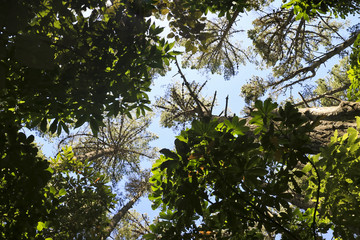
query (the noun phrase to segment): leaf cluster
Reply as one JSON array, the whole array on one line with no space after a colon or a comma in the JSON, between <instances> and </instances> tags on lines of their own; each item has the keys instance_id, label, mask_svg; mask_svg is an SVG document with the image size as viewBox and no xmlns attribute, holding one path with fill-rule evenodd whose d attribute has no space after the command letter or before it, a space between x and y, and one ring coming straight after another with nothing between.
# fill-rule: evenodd
<instances>
[{"instance_id":1,"label":"leaf cluster","mask_svg":"<svg viewBox=\"0 0 360 240\"><path fill-rule=\"evenodd\" d=\"M251 131L244 120L240 121L237 117L220 123L216 120L208 122L193 120L192 128L182 132L175 141L176 150L172 151L167 149L161 151L162 155L153 166L153 175L151 179L153 192L150 198L153 202L153 209L160 207L162 211L160 215L160 221L152 227L153 235L149 235L149 239L155 236L167 239L195 239L201 237L202 232L211 231L214 236L221 238L240 239L253 236L262 236L274 233L280 233L290 239L297 239L296 235L311 236L311 229L306 222L311 222L312 214L303 214L289 203L290 199L303 192L297 181L306 174L298 166L310 162L305 154L307 150L308 134L313 128L315 123L307 123L293 107L289 104L279 110L278 115L273 110L278 106L268 100L263 103L258 100L255 105L257 109L252 115L251 123L257 126L255 130ZM294 220L295 215L301 215L303 221ZM281 124L274 124L277 120Z\"/></svg>"}]
</instances>

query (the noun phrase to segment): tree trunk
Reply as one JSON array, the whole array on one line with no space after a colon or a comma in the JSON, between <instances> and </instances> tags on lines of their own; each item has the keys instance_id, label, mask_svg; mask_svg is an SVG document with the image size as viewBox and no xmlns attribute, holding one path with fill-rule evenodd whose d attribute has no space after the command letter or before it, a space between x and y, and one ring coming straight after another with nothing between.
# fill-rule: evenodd
<instances>
[{"instance_id":1,"label":"tree trunk","mask_svg":"<svg viewBox=\"0 0 360 240\"><path fill-rule=\"evenodd\" d=\"M139 199L144 193L146 190L146 184L144 184L133 198L126 204L113 216L109 225L105 231L106 231L105 237L102 239L105 239L110 236L110 235L114 230L119 222L125 215L133 206Z\"/></svg>"},{"instance_id":2,"label":"tree trunk","mask_svg":"<svg viewBox=\"0 0 360 240\"><path fill-rule=\"evenodd\" d=\"M360 116L360 102L354 102L342 101L338 106L330 107L306 108L302 108L298 110L302 115L310 120L313 120L319 117L321 118L320 123L314 130L310 135L312 141L311 146L313 153L318 153L322 147L324 147L330 142L331 138L334 134L335 130L337 130L340 136L346 133L349 127L357 128L356 120L355 116Z\"/></svg>"},{"instance_id":3,"label":"tree trunk","mask_svg":"<svg viewBox=\"0 0 360 240\"><path fill-rule=\"evenodd\" d=\"M354 102L342 101L338 106L330 107L325 107L303 108L298 109L302 116L312 121L320 117L320 124L314 128L314 131L310 133L311 143L310 147L311 151L310 154L316 154L320 152L321 148L326 146L330 142L331 138L334 134L335 130L337 130L340 136L346 133L348 128L352 127L353 128L357 128L356 120L355 116L360 116L360 102ZM255 130L256 126L248 124L251 130ZM220 120L225 119L224 117L214 117Z\"/></svg>"},{"instance_id":4,"label":"tree trunk","mask_svg":"<svg viewBox=\"0 0 360 240\"><path fill-rule=\"evenodd\" d=\"M116 150L113 148L108 148L106 149L101 149L89 152L88 153L76 156L79 160L84 160L89 159L87 160L92 161L101 157L110 155L114 154Z\"/></svg>"}]
</instances>

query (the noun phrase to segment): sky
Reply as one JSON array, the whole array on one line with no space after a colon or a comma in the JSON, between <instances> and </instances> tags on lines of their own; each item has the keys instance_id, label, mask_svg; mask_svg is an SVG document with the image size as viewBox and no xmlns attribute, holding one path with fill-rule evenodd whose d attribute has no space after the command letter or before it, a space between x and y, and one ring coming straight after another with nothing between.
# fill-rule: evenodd
<instances>
[{"instance_id":1,"label":"sky","mask_svg":"<svg viewBox=\"0 0 360 240\"><path fill-rule=\"evenodd\" d=\"M193 80L199 83L207 82L203 92L203 96L212 98L216 90L217 92L217 104L214 109L213 114L219 114L225 107L225 98L229 95L229 111L237 116L241 116L241 112L245 105L244 100L240 97L241 87L245 83L254 75L260 75L264 77L270 73L270 71L259 71L254 64L249 64L245 66L239 65L238 74L226 81L223 76L217 74L213 75L202 70L183 69L182 71L190 83ZM156 98L164 95L168 84L176 81L181 82L183 81L180 77L174 64L171 64L172 70L168 72L165 76L159 76L155 78L152 86L152 90L149 94L151 101L154 102ZM159 136L159 138L151 143L153 147L157 147L158 149L167 148L172 149L175 138L174 130L161 128L159 124L159 116L154 118L149 130ZM151 209L151 203L145 196L136 204L135 208L138 212L147 214L152 219L156 217L159 211ZM246 30L250 29L252 25L251 22L255 19L256 15L251 13L247 15L243 13L244 17L237 23L237 27ZM37 138L37 139L43 146L43 151L45 155L53 157L57 150L53 143ZM247 46L251 44L250 40L246 38L246 31L236 36L237 40L243 41L244 45ZM318 76L324 76L330 70L331 64L326 65L328 66L323 66ZM169 31L166 27L167 23L166 21L162 22L157 21L155 23L165 27L163 36L166 36ZM150 161L143 161L142 166L144 168L151 168L152 162ZM284 93L282 97L284 100L289 93Z\"/></svg>"},{"instance_id":2,"label":"sky","mask_svg":"<svg viewBox=\"0 0 360 240\"><path fill-rule=\"evenodd\" d=\"M243 98L240 95L242 85L248 81L253 75L258 75L265 77L272 72L269 70L261 71L253 64L248 64L244 66L239 65L238 74L226 81L223 76L217 74L213 75L202 70L181 69L189 82L194 80L199 83L207 82L203 92L203 96L212 98L216 90L217 92L217 105L214 109L213 114L219 114L225 107L225 100L226 96L229 96L229 110L234 114L241 117L241 112L245 106ZM168 84L175 81L182 82L180 77L174 64L172 64L172 70L163 77L158 77L155 79L152 87L152 91L149 95L152 102L157 97L163 96ZM159 117L154 119L154 121L149 130L155 133L159 136L159 139L153 142L153 146L160 148L158 149L165 148L171 149L174 147L175 133L170 129L164 129L159 126ZM144 196L134 209L142 213L146 213L151 219L158 216L159 210L151 210L151 202ZM256 15L250 12L249 15L245 15L237 24L240 29L249 30L252 26L252 22L256 17ZM329 72L332 66L338 62L339 58L335 58L321 67L317 74L316 79L323 77ZM238 36L237 40L241 40L245 46L251 45L250 40L246 38L246 31ZM297 92L301 90L299 86L293 89L294 98L301 100ZM289 92L281 93L278 100L283 101L289 96ZM166 29L166 22L164 22L159 24L165 28L164 35L165 37L168 33ZM324 235L325 239L331 239L332 235L331 232ZM147 162L142 166L147 167L151 167L151 163ZM263 98L266 99L267 95ZM280 239L278 235L277 239Z\"/></svg>"}]
</instances>

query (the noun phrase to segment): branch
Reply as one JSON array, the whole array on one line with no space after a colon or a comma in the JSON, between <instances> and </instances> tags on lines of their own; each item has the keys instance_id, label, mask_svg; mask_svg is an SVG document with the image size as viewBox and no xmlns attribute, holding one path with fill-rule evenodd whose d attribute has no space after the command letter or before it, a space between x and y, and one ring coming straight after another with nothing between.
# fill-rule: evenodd
<instances>
[{"instance_id":1,"label":"branch","mask_svg":"<svg viewBox=\"0 0 360 240\"><path fill-rule=\"evenodd\" d=\"M219 42L216 48L217 50L220 49L227 36L228 35L231 28L234 23L240 12L240 8L238 8L234 13L226 28L223 33Z\"/></svg>"},{"instance_id":2,"label":"branch","mask_svg":"<svg viewBox=\"0 0 360 240\"><path fill-rule=\"evenodd\" d=\"M217 91L215 91L213 99L210 110L210 114L212 114L213 109L216 99Z\"/></svg>"},{"instance_id":3,"label":"branch","mask_svg":"<svg viewBox=\"0 0 360 240\"><path fill-rule=\"evenodd\" d=\"M314 73L319 66L334 56L341 53L342 51L353 44L357 38L359 32L355 34L347 40L340 44L331 51L325 54L316 61L314 62L310 65L306 67L299 69L295 72L291 73L286 77L278 81L269 84L267 87L274 87L287 81L302 73L312 72ZM309 78L308 76L307 78L301 79L297 81L287 85L285 86L287 87L305 80Z\"/></svg>"},{"instance_id":4,"label":"branch","mask_svg":"<svg viewBox=\"0 0 360 240\"><path fill-rule=\"evenodd\" d=\"M334 89L324 93L324 94L319 95L313 98L306 100L308 102L312 102L320 99L325 97L329 95L332 95L338 92L344 91L350 87L350 83L348 83L343 86L336 89ZM298 103L294 104L294 106L299 106L303 104L304 104L304 98L303 101Z\"/></svg>"},{"instance_id":5,"label":"branch","mask_svg":"<svg viewBox=\"0 0 360 240\"><path fill-rule=\"evenodd\" d=\"M114 154L116 150L113 148L107 148L109 149L104 149L92 151L78 156L76 157L81 161L88 159L86 160L92 161L99 158L107 155Z\"/></svg>"},{"instance_id":6,"label":"branch","mask_svg":"<svg viewBox=\"0 0 360 240\"><path fill-rule=\"evenodd\" d=\"M186 78L182 72L177 60L178 59L175 59L175 63L178 69L178 71L186 86L189 91L190 95L195 101L199 110L199 113L200 117L204 117L205 116L204 111L205 109L207 117L208 116L211 116L211 114L207 108L204 105L198 98L191 88L190 84L189 83Z\"/></svg>"}]
</instances>

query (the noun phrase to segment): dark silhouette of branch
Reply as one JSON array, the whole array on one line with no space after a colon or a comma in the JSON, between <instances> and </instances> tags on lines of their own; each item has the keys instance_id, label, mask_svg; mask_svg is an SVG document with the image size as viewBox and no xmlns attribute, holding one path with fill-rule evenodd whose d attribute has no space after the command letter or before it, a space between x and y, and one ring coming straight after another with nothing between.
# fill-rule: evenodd
<instances>
[{"instance_id":1,"label":"dark silhouette of branch","mask_svg":"<svg viewBox=\"0 0 360 240\"><path fill-rule=\"evenodd\" d=\"M178 69L178 71L186 86L189 92L191 97L193 98L197 105L198 111L201 118L205 116L211 116L211 113L198 98L198 97L193 91L191 87L189 82L187 80L185 76L182 72L177 60L178 59L175 59L175 63ZM206 111L205 113L203 112Z\"/></svg>"}]
</instances>

